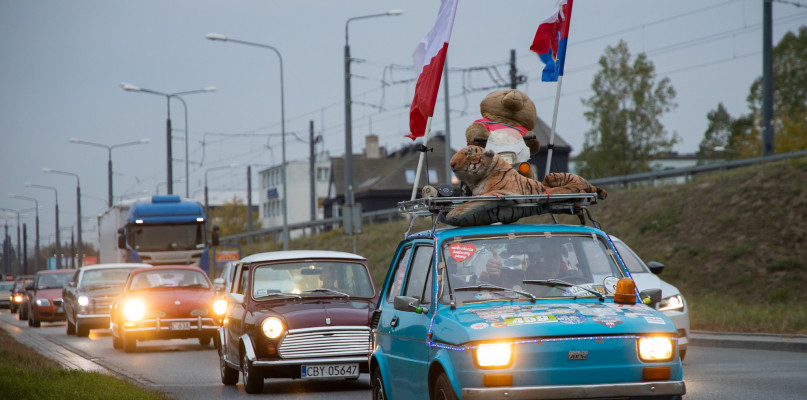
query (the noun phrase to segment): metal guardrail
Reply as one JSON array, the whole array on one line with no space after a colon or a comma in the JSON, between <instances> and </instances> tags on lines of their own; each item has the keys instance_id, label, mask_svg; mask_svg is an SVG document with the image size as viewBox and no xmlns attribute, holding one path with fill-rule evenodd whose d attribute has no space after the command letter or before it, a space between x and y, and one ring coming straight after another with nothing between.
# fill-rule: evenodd
<instances>
[{"instance_id":1,"label":"metal guardrail","mask_svg":"<svg viewBox=\"0 0 807 400\"><path fill-rule=\"evenodd\" d=\"M784 160L791 158L807 156L807 150L768 156L722 162L688 167L660 170L642 173L595 179L590 180L591 185L607 187L619 186L626 187L631 184L665 182L672 179L683 178L687 180L693 176L699 174L722 171L758 164ZM326 219L289 224L289 235L296 231L315 233L322 232L327 230L341 228L342 224L342 217L334 217ZM221 241L235 242L252 238L254 239L273 235L278 242L282 233L282 226L278 226L239 234L222 237ZM403 218L399 207L362 213L362 221L370 223L382 220L390 221Z\"/></svg>"}]
</instances>

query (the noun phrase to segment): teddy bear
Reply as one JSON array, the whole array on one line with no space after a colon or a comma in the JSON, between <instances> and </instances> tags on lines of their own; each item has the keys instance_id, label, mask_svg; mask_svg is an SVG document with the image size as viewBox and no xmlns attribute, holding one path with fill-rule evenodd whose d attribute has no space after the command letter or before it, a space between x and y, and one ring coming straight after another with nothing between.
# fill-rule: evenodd
<instances>
[{"instance_id":1,"label":"teddy bear","mask_svg":"<svg viewBox=\"0 0 807 400\"><path fill-rule=\"evenodd\" d=\"M480 102L480 110L483 118L475 121L466 129L466 140L468 145L485 145L474 139L487 139L492 131L499 129L515 129L520 133L530 151L530 155L536 155L540 148L540 143L533 130L537 122L536 106L525 93L515 89L507 89L491 92Z\"/></svg>"}]
</instances>

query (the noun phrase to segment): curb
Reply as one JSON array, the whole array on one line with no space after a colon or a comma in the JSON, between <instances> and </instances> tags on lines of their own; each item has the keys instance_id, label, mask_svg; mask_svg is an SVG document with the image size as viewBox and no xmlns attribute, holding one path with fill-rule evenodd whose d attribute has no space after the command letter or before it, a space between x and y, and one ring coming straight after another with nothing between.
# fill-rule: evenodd
<instances>
[{"instance_id":1,"label":"curb","mask_svg":"<svg viewBox=\"0 0 807 400\"><path fill-rule=\"evenodd\" d=\"M690 346L697 346L727 348L738 348L758 350L798 352L807 352L807 335L785 334L745 333L723 332L692 331L690 337Z\"/></svg>"}]
</instances>

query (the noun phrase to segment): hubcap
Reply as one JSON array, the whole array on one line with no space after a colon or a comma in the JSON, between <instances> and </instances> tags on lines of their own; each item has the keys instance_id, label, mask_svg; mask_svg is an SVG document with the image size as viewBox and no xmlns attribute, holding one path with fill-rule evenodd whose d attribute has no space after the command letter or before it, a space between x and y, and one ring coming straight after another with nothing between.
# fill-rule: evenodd
<instances>
[{"instance_id":1,"label":"hubcap","mask_svg":"<svg viewBox=\"0 0 807 400\"><path fill-rule=\"evenodd\" d=\"M375 380L376 391L374 396L375 400L385 400L384 391L383 392L383 387L380 377Z\"/></svg>"},{"instance_id":2,"label":"hubcap","mask_svg":"<svg viewBox=\"0 0 807 400\"><path fill-rule=\"evenodd\" d=\"M245 353L242 357L242 372L245 385L248 380L249 376L249 372L248 361L246 354Z\"/></svg>"}]
</instances>

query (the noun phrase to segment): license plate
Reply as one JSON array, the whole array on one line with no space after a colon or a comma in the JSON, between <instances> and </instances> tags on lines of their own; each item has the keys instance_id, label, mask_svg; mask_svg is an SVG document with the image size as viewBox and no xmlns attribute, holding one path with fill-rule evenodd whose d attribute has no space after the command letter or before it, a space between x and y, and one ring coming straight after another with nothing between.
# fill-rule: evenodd
<instances>
[{"instance_id":1,"label":"license plate","mask_svg":"<svg viewBox=\"0 0 807 400\"><path fill-rule=\"evenodd\" d=\"M171 322L170 325L170 329L173 330L187 330L191 329L190 322L188 321L179 321L177 322Z\"/></svg>"},{"instance_id":2,"label":"license plate","mask_svg":"<svg viewBox=\"0 0 807 400\"><path fill-rule=\"evenodd\" d=\"M301 366L301 378L306 379L331 378L348 377L359 377L359 369L358 364L353 364L341 364L319 365L305 365Z\"/></svg>"}]
</instances>

